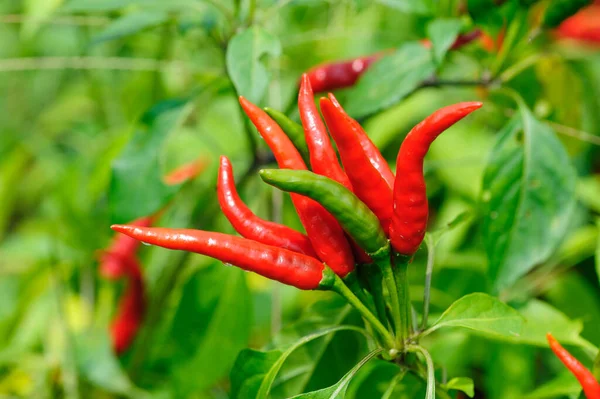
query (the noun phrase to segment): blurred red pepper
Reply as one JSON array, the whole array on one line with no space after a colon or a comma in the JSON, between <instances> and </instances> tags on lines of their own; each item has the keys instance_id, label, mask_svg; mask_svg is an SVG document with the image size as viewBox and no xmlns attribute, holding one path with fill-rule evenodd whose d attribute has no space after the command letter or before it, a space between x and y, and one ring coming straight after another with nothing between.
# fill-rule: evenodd
<instances>
[{"instance_id":1,"label":"blurred red pepper","mask_svg":"<svg viewBox=\"0 0 600 399\"><path fill-rule=\"evenodd\" d=\"M556 30L556 35L560 38L572 39L598 45L600 44L600 4L596 3L584 8L579 11L574 15L564 20Z\"/></svg>"},{"instance_id":2,"label":"blurred red pepper","mask_svg":"<svg viewBox=\"0 0 600 399\"><path fill-rule=\"evenodd\" d=\"M111 325L111 335L114 349L117 354L122 354L132 343L142 323L146 307L146 301L143 281L140 274L137 277L131 276L128 280L126 289L118 305L118 311Z\"/></svg>"},{"instance_id":3,"label":"blurred red pepper","mask_svg":"<svg viewBox=\"0 0 600 399\"><path fill-rule=\"evenodd\" d=\"M176 168L164 176L164 180L167 185L175 185L183 183L196 177L204 171L209 164L209 160L203 156L193 161Z\"/></svg>"}]
</instances>

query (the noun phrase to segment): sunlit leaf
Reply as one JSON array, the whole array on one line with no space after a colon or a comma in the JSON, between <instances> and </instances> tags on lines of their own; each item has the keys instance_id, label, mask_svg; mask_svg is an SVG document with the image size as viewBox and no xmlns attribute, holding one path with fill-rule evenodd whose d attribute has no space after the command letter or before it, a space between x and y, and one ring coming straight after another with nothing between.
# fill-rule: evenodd
<instances>
[{"instance_id":1,"label":"sunlit leaf","mask_svg":"<svg viewBox=\"0 0 600 399\"><path fill-rule=\"evenodd\" d=\"M484 334L508 336L518 336L523 326L524 319L517 311L493 297L489 295L481 293L473 293L465 296L459 299L451 305L433 325L426 331L429 333L443 327L461 327L473 330Z\"/></svg>"},{"instance_id":2,"label":"sunlit leaf","mask_svg":"<svg viewBox=\"0 0 600 399\"><path fill-rule=\"evenodd\" d=\"M474 383L472 379L467 377L456 377L447 382L444 386L447 390L458 390L464 392L468 397L473 398L474 396Z\"/></svg>"}]
</instances>

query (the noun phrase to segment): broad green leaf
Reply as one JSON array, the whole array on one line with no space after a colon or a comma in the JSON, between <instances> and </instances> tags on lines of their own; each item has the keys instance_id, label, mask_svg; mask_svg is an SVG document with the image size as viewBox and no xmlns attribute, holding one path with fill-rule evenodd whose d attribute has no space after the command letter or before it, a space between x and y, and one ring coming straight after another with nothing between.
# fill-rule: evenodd
<instances>
[{"instance_id":1,"label":"broad green leaf","mask_svg":"<svg viewBox=\"0 0 600 399\"><path fill-rule=\"evenodd\" d=\"M344 398L348 385L358 370L370 360L381 353L384 350L380 348L375 350L370 353L353 368L336 384L330 387L320 390L294 396L295 399L329 399Z\"/></svg>"},{"instance_id":2,"label":"broad green leaf","mask_svg":"<svg viewBox=\"0 0 600 399\"><path fill-rule=\"evenodd\" d=\"M363 329L353 326L334 326L321 331L319 331L304 337L286 350L276 362L272 366L263 380L256 396L257 399L266 399L277 375L283 364L290 355L299 347L313 340L334 332L349 330L360 332L366 335L366 333Z\"/></svg>"},{"instance_id":3,"label":"broad green leaf","mask_svg":"<svg viewBox=\"0 0 600 399\"><path fill-rule=\"evenodd\" d=\"M227 70L236 89L238 95L244 96L250 101L254 103L259 103L264 96L270 80L270 75L263 62L263 56L270 55L277 58L281 53L281 45L278 38L272 35L258 26L254 26L235 35L230 41L227 49L226 60Z\"/></svg>"},{"instance_id":4,"label":"broad green leaf","mask_svg":"<svg viewBox=\"0 0 600 399\"><path fill-rule=\"evenodd\" d=\"M118 39L122 37L134 34L147 28L159 25L165 22L169 19L169 15L167 12L155 11L136 11L119 18L108 25L99 33L92 38L92 43L96 44L107 41Z\"/></svg>"},{"instance_id":5,"label":"broad green leaf","mask_svg":"<svg viewBox=\"0 0 600 399\"><path fill-rule=\"evenodd\" d=\"M231 392L231 397L235 399L238 398L256 398L259 389L267 374L282 355L283 351L275 350L265 352L252 349L244 349L238 356L231 372L230 378L232 387Z\"/></svg>"},{"instance_id":6,"label":"broad green leaf","mask_svg":"<svg viewBox=\"0 0 600 399\"><path fill-rule=\"evenodd\" d=\"M523 317L515 310L492 296L482 293L474 293L465 296L455 301L425 333L428 334L442 327L461 327L477 331L484 334L514 337L519 335L523 326Z\"/></svg>"},{"instance_id":7,"label":"broad green leaf","mask_svg":"<svg viewBox=\"0 0 600 399\"><path fill-rule=\"evenodd\" d=\"M575 345L591 349L595 348L579 335L582 330L582 322L578 320L573 321L552 306L544 302L532 298L524 307L518 309L520 313L525 319L525 323L521 336L509 339L511 342L522 343L544 347L548 346L546 335L550 331L558 341L566 345Z\"/></svg>"},{"instance_id":8,"label":"broad green leaf","mask_svg":"<svg viewBox=\"0 0 600 399\"><path fill-rule=\"evenodd\" d=\"M499 134L497 143L492 150L483 180L482 207L484 241L490 264L489 273L498 291L508 288L536 265L546 260L556 249L563 237L575 205L575 191L576 173L564 148L551 128L537 120L524 105L520 105L518 113Z\"/></svg>"},{"instance_id":9,"label":"broad green leaf","mask_svg":"<svg viewBox=\"0 0 600 399\"><path fill-rule=\"evenodd\" d=\"M220 269L215 276L221 278L222 284L216 303L211 304L211 314L209 319L205 319L205 331L200 342L196 343L194 351L187 361L181 362L173 367L173 378L182 398L191 392L199 392L209 387L228 373L240 350L248 345L252 320L252 300L246 281L246 273L236 268L226 268L220 265ZM202 280L202 274L203 270L199 270L197 279ZM216 285L221 285L213 279L206 281Z\"/></svg>"},{"instance_id":10,"label":"broad green leaf","mask_svg":"<svg viewBox=\"0 0 600 399\"><path fill-rule=\"evenodd\" d=\"M346 108L347 112L356 118L362 118L394 105L417 89L426 79L430 78L435 71L435 65L432 59L431 51L418 42L411 42L404 45L394 52L383 57L372 65L359 80L355 87L348 94Z\"/></svg>"},{"instance_id":11,"label":"broad green leaf","mask_svg":"<svg viewBox=\"0 0 600 399\"><path fill-rule=\"evenodd\" d=\"M113 352L107 331L97 330L95 331L88 331L75 338L75 354L79 373L91 383L109 392L129 396L138 391L128 378L118 361Z\"/></svg>"},{"instance_id":12,"label":"broad green leaf","mask_svg":"<svg viewBox=\"0 0 600 399\"><path fill-rule=\"evenodd\" d=\"M442 386L447 390L458 390L466 394L468 397L473 398L474 396L474 383L472 379L467 377L457 377L452 379Z\"/></svg>"},{"instance_id":13,"label":"broad green leaf","mask_svg":"<svg viewBox=\"0 0 600 399\"><path fill-rule=\"evenodd\" d=\"M568 396L572 397L573 395L578 396L582 389L581 386L575 377L570 372L566 371L554 379L538 387L533 391L526 395L523 399L554 399L560 397Z\"/></svg>"},{"instance_id":14,"label":"broad green leaf","mask_svg":"<svg viewBox=\"0 0 600 399\"><path fill-rule=\"evenodd\" d=\"M436 19L427 25L427 33L432 45L433 59L438 65L442 63L448 51L458 36L462 27L462 21L458 19Z\"/></svg>"},{"instance_id":15,"label":"broad green leaf","mask_svg":"<svg viewBox=\"0 0 600 399\"><path fill-rule=\"evenodd\" d=\"M162 208L177 190L178 186L168 186L164 184L159 161L159 154L167 135L181 123L191 110L190 106L178 104L149 120L147 130L137 130L118 158L113 161L109 193L109 205L111 216L111 221L115 223L125 223L142 216L150 215Z\"/></svg>"}]
</instances>

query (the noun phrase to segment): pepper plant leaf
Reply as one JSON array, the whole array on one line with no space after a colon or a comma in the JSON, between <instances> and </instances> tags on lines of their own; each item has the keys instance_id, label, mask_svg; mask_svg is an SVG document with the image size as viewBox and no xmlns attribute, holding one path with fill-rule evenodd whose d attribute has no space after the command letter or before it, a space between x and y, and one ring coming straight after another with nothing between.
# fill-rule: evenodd
<instances>
[{"instance_id":1,"label":"pepper plant leaf","mask_svg":"<svg viewBox=\"0 0 600 399\"><path fill-rule=\"evenodd\" d=\"M442 386L447 390L458 390L466 394L468 397L473 398L474 396L474 383L472 379L467 377L457 377L452 379Z\"/></svg>"},{"instance_id":2,"label":"pepper plant leaf","mask_svg":"<svg viewBox=\"0 0 600 399\"><path fill-rule=\"evenodd\" d=\"M451 19L436 19L427 25L427 33L432 45L433 59L439 66L443 61L448 51L458 36L463 25L461 19Z\"/></svg>"},{"instance_id":3,"label":"pepper plant leaf","mask_svg":"<svg viewBox=\"0 0 600 399\"><path fill-rule=\"evenodd\" d=\"M353 118L362 118L394 105L417 89L424 81L432 76L435 71L435 65L433 61L431 51L418 42L411 42L404 45L391 54L386 55L369 67L353 89L348 93L345 109Z\"/></svg>"},{"instance_id":4,"label":"pepper plant leaf","mask_svg":"<svg viewBox=\"0 0 600 399\"><path fill-rule=\"evenodd\" d=\"M599 281L600 283L600 233L598 235L598 239L597 246L595 254L595 264L596 274ZM600 218L596 220L596 223L599 233L600 231Z\"/></svg>"},{"instance_id":5,"label":"pepper plant leaf","mask_svg":"<svg viewBox=\"0 0 600 399\"><path fill-rule=\"evenodd\" d=\"M425 333L428 334L442 327L461 327L473 330L488 335L496 335L513 337L519 335L523 326L524 320L522 316L514 309L492 296L482 293L474 293L462 297L453 303Z\"/></svg>"},{"instance_id":6,"label":"pepper plant leaf","mask_svg":"<svg viewBox=\"0 0 600 399\"><path fill-rule=\"evenodd\" d=\"M546 383L541 385L531 392L525 395L524 399L553 399L559 397L578 397L578 396L582 390L581 386L573 374L565 370L555 378Z\"/></svg>"},{"instance_id":7,"label":"pepper plant leaf","mask_svg":"<svg viewBox=\"0 0 600 399\"><path fill-rule=\"evenodd\" d=\"M576 173L563 146L550 127L537 120L524 104L520 104L518 112L499 134L496 144L492 151L484 174L482 196L483 236L489 263L489 274L497 291L508 288L536 265L547 260L561 242L569 223L575 204L575 193Z\"/></svg>"},{"instance_id":8,"label":"pepper plant leaf","mask_svg":"<svg viewBox=\"0 0 600 399\"><path fill-rule=\"evenodd\" d=\"M235 35L230 42L227 49L226 58L227 71L237 91L237 94L246 97L249 101L259 104L265 93L269 83L270 77L269 73L262 60L263 56L268 55L275 57L281 55L281 45L277 37L272 35L258 26L254 26Z\"/></svg>"},{"instance_id":9,"label":"pepper plant leaf","mask_svg":"<svg viewBox=\"0 0 600 399\"><path fill-rule=\"evenodd\" d=\"M180 187L178 186L169 186L164 183L159 160L160 151L168 134L180 125L192 109L191 104L183 103L175 103L147 120L147 128L136 131L118 158L113 161L112 166L108 200L112 223L126 223L139 217L150 215L162 208Z\"/></svg>"},{"instance_id":10,"label":"pepper plant leaf","mask_svg":"<svg viewBox=\"0 0 600 399\"><path fill-rule=\"evenodd\" d=\"M354 376L360 369L363 366L373 358L382 352L384 350L380 348L371 352L365 357L354 367L336 384L327 388L295 396L291 399L340 399L344 398L348 385Z\"/></svg>"}]
</instances>

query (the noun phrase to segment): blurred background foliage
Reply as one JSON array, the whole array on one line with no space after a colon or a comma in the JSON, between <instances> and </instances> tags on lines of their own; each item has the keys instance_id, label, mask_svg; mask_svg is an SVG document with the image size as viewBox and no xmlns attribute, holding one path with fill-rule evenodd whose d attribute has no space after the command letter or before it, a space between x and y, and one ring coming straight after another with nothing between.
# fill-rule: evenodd
<instances>
[{"instance_id":1,"label":"blurred background foliage","mask_svg":"<svg viewBox=\"0 0 600 399\"><path fill-rule=\"evenodd\" d=\"M4 397L166 397L225 398L241 387L231 370L242 348L274 348L327 324L360 322L359 318L326 293L301 292L201 257L144 246L140 252L150 304L143 327L132 348L119 359L112 352L107 329L123 285L98 278L98 254L111 240L110 223L129 221L167 206L156 225L234 232L216 203L215 182L219 154L231 157L243 198L260 216L301 228L289 200L261 182L255 171L271 161L265 145L249 127L236 102L240 91L258 104L284 110L297 119L294 102L299 75L315 64L388 50L427 37L427 24L435 17L451 17L454 1L444 1L434 17L421 9L426 2L393 0L298 1L104 0L10 0L0 2L0 194L0 394ZM483 99L484 108L434 142L426 162L432 229L441 228L466 211L470 217L443 235L436 247L431 303L433 318L466 293L492 291L481 229L482 178L498 133L515 112L513 103L484 80L495 67L505 79L497 85L517 91L535 115L557 131L577 170L577 205L559 246L550 256L500 296L522 312L533 330L529 344L488 340L461 330L430 336L426 343L447 381L464 375L474 380L478 398L537 398L578 397L579 387L538 339L550 329L583 360L600 342L600 286L593 255L598 249L598 216L600 209L600 53L593 47L530 31L526 22L521 28L533 36L506 54L486 51L478 43L447 54L439 73L446 79L478 80L483 84L430 86L360 117L367 132L393 165L401 141L412 126L437 108L458 101ZM273 389L273 397L282 398L335 383L358 361L364 341L351 332L340 332L309 344L291 356ZM362 370L349 387L348 398L380 398L398 369L376 360ZM211 161L208 168L195 180L175 187L165 186L159 176L201 156ZM421 309L426 252L421 250L411 269L413 304ZM425 385L408 375L397 387L395 397L421 397ZM493 37L499 30L495 22L475 18L464 23L485 27ZM347 89L338 95L360 110L362 99ZM533 20L545 4L541 1L527 14ZM247 30L251 16L255 25Z\"/></svg>"}]
</instances>

